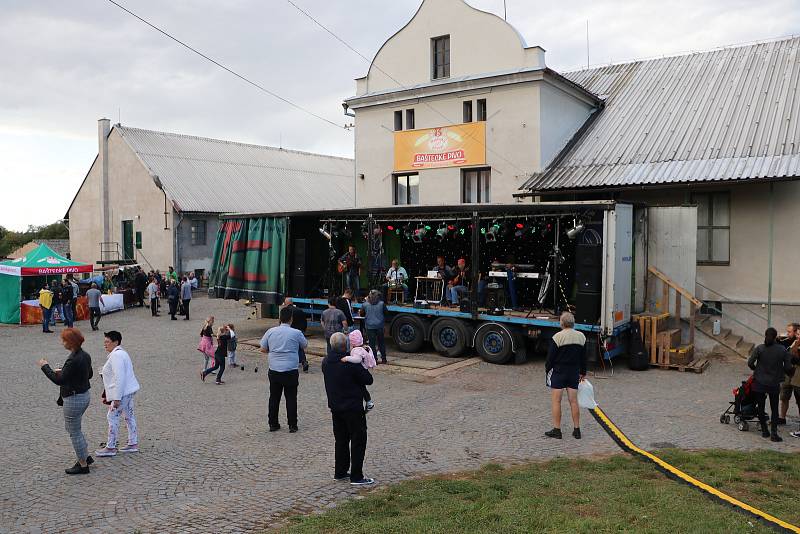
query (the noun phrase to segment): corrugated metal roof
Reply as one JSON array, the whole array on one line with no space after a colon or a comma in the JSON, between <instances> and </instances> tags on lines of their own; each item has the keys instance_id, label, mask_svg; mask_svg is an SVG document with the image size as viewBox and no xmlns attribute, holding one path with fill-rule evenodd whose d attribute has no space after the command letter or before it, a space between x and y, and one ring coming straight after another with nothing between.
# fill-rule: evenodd
<instances>
[{"instance_id":1,"label":"corrugated metal roof","mask_svg":"<svg viewBox=\"0 0 800 534\"><path fill-rule=\"evenodd\" d=\"M535 192L664 184L794 178L800 174L800 37L777 41L570 72L563 75L605 99L605 106L588 126L544 172L533 175L521 188Z\"/></svg>"},{"instance_id":2,"label":"corrugated metal roof","mask_svg":"<svg viewBox=\"0 0 800 534\"><path fill-rule=\"evenodd\" d=\"M166 193L180 211L217 213L278 212L301 210L341 209L354 206L354 161L350 159L178 134L153 131L118 125L114 127L134 150L151 174L158 176Z\"/></svg>"}]
</instances>

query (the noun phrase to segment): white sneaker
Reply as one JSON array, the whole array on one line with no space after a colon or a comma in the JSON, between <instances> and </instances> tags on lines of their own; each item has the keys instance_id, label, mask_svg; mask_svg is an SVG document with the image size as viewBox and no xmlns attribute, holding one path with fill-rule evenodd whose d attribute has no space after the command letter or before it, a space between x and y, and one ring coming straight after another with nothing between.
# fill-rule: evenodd
<instances>
[{"instance_id":1,"label":"white sneaker","mask_svg":"<svg viewBox=\"0 0 800 534\"><path fill-rule=\"evenodd\" d=\"M95 455L99 457L111 457L116 456L117 452L118 452L117 449L113 449L106 447L102 449L100 449L95 451Z\"/></svg>"},{"instance_id":2,"label":"white sneaker","mask_svg":"<svg viewBox=\"0 0 800 534\"><path fill-rule=\"evenodd\" d=\"M795 438L800 438L800 431L793 431L795 432L790 432L790 435Z\"/></svg>"},{"instance_id":3,"label":"white sneaker","mask_svg":"<svg viewBox=\"0 0 800 534\"><path fill-rule=\"evenodd\" d=\"M139 448L137 443L132 445L126 445L126 446L119 449L119 452L126 453L134 453L139 452Z\"/></svg>"}]
</instances>

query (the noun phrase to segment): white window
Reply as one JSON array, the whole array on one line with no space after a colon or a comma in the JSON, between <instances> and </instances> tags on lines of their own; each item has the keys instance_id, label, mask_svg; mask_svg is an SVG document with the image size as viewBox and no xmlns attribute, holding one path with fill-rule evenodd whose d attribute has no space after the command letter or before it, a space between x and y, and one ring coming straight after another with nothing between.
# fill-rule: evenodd
<instances>
[{"instance_id":1,"label":"white window","mask_svg":"<svg viewBox=\"0 0 800 534\"><path fill-rule=\"evenodd\" d=\"M491 169L466 169L462 171L462 203L491 203Z\"/></svg>"},{"instance_id":2,"label":"white window","mask_svg":"<svg viewBox=\"0 0 800 534\"><path fill-rule=\"evenodd\" d=\"M411 174L398 174L393 176L393 201L394 205L408 205L419 204L419 176L416 172Z\"/></svg>"},{"instance_id":3,"label":"white window","mask_svg":"<svg viewBox=\"0 0 800 534\"><path fill-rule=\"evenodd\" d=\"M697 206L697 263L709 265L728 265L730 261L730 195L726 192L712 193L693 194L692 199Z\"/></svg>"}]
</instances>

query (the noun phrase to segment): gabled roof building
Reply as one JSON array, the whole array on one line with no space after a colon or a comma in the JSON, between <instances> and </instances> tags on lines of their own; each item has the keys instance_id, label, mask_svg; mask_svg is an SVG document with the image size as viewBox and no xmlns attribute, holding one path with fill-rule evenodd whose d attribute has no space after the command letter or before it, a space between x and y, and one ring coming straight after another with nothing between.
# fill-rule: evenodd
<instances>
[{"instance_id":1,"label":"gabled roof building","mask_svg":"<svg viewBox=\"0 0 800 534\"><path fill-rule=\"evenodd\" d=\"M256 145L114 125L102 118L98 124L99 152L68 210L72 256L103 264L139 263L148 269L166 270L169 265L181 272L192 270L203 274L210 268L219 214L229 212L266 211L282 212L294 210L353 207L353 161L349 159Z\"/></svg>"}]
</instances>

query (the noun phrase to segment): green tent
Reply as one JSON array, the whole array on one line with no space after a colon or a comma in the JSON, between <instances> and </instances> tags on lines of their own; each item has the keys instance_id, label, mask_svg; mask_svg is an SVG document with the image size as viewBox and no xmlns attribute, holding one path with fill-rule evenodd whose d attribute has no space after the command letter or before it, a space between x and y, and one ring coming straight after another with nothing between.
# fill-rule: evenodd
<instances>
[{"instance_id":1,"label":"green tent","mask_svg":"<svg viewBox=\"0 0 800 534\"><path fill-rule=\"evenodd\" d=\"M39 277L56 276L70 274L90 273L93 269L92 265L73 261L58 254L45 244L41 244L24 257L0 263L0 323L7 324L20 324L20 316L21 286L22 277L34 276Z\"/></svg>"},{"instance_id":2,"label":"green tent","mask_svg":"<svg viewBox=\"0 0 800 534\"><path fill-rule=\"evenodd\" d=\"M218 232L214 250L212 271L210 277L210 295L214 297L237 300L243 298L267 304L279 304L283 297L286 257L287 219L282 217L263 217L265 218L235 219L223 221Z\"/></svg>"}]
</instances>

